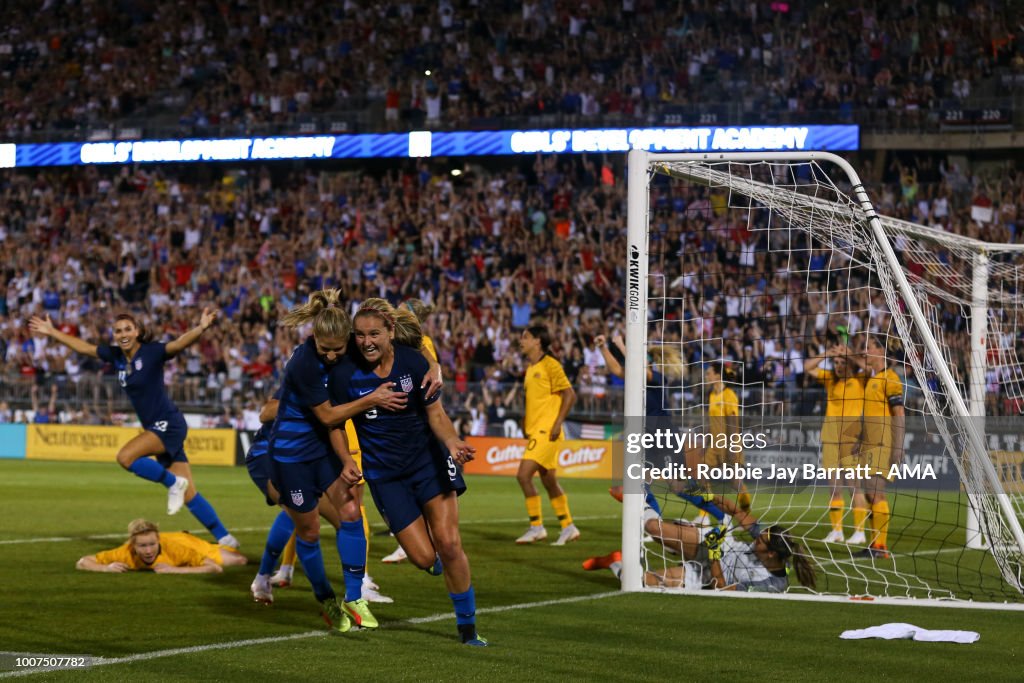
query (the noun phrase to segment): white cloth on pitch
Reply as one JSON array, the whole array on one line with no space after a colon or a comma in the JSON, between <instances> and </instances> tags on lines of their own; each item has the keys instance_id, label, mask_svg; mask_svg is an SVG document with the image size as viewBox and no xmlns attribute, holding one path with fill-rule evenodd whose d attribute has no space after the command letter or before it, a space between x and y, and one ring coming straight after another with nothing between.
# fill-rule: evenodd
<instances>
[{"instance_id":1,"label":"white cloth on pitch","mask_svg":"<svg viewBox=\"0 0 1024 683\"><path fill-rule=\"evenodd\" d=\"M967 644L975 642L980 639L980 634L972 631L950 630L931 630L904 623L890 623L863 629L845 631L840 635L840 639L865 639L869 638L892 639L910 639L921 642L950 642Z\"/></svg>"}]
</instances>

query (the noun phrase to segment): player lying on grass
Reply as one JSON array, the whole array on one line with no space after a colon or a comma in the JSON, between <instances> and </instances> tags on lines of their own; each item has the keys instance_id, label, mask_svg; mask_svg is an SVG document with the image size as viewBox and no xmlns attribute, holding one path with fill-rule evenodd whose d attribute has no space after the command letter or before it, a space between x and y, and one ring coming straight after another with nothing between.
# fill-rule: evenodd
<instances>
[{"instance_id":1,"label":"player lying on grass","mask_svg":"<svg viewBox=\"0 0 1024 683\"><path fill-rule=\"evenodd\" d=\"M119 547L80 558L76 564L77 569L87 571L117 573L132 571L152 571L156 573L221 573L224 566L242 565L247 563L247 558L232 547L209 543L187 532L172 532L161 534L156 524L143 519L136 519L129 524L129 540Z\"/></svg>"},{"instance_id":2,"label":"player lying on grass","mask_svg":"<svg viewBox=\"0 0 1024 683\"><path fill-rule=\"evenodd\" d=\"M645 509L645 532L667 549L681 555L686 562L698 562L702 567L702 576L712 576L709 587L721 589L760 592L784 592L788 587L788 567L793 569L800 584L813 590L816 584L815 569L808 556L788 530L776 524L764 529L753 515L740 509L737 503L717 495L713 501L754 539L752 543L744 543L725 536L718 526L704 533L701 528L688 523L666 522L651 508ZM686 566L682 564L659 571L646 571L644 586L684 587ZM583 564L584 569L611 568L616 574L621 567L621 553L617 551L602 557L588 558Z\"/></svg>"}]
</instances>

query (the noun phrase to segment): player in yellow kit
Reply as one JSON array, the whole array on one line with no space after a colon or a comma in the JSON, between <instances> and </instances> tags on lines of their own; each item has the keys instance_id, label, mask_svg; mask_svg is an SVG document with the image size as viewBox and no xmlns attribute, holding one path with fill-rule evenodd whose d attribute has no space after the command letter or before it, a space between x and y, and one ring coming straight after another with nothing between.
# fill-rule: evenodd
<instances>
[{"instance_id":1,"label":"player in yellow kit","mask_svg":"<svg viewBox=\"0 0 1024 683\"><path fill-rule=\"evenodd\" d=\"M886 485L890 466L903 462L904 452L905 418L903 387L900 377L889 365L886 346L876 335L862 332L853 339L856 353L849 358L863 369L864 391L862 430L858 453L860 464L868 466L871 478L864 485L866 498L871 508L871 521L874 534L870 546L858 556L888 558L887 535L890 518L890 510L886 494Z\"/></svg>"},{"instance_id":2,"label":"player in yellow kit","mask_svg":"<svg viewBox=\"0 0 1024 683\"><path fill-rule=\"evenodd\" d=\"M734 379L733 371L725 366L721 361L706 364L704 375L705 384L710 388L707 411L709 443L704 452L704 462L711 467L716 467L727 463L737 465L744 463L741 439L739 399L734 391L725 385L725 381ZM738 505L744 511L749 511L751 504L751 496L742 480L738 478L732 483L738 494ZM706 516L702 512L702 520Z\"/></svg>"},{"instance_id":3,"label":"player in yellow kit","mask_svg":"<svg viewBox=\"0 0 1024 683\"><path fill-rule=\"evenodd\" d=\"M529 443L517 473L517 479L525 496L530 525L527 531L515 541L519 544L528 544L547 538L547 533L543 525L540 497L533 482L534 475L538 473L562 527L559 537L553 544L560 546L579 538L580 533L574 524L569 509L568 499L557 478L558 450L565 438L562 425L577 397L560 363L549 354L551 340L549 331L543 326L531 326L521 335L520 348L529 363L524 379L525 406L524 434Z\"/></svg>"},{"instance_id":4,"label":"player in yellow kit","mask_svg":"<svg viewBox=\"0 0 1024 683\"><path fill-rule=\"evenodd\" d=\"M836 344L826 350L824 356L808 358L803 365L805 373L814 377L825 386L827 400L825 415L821 429L822 459L821 466L830 470L840 467L855 467L859 462L854 452L860 436L864 395L864 386L848 359L851 353L847 344ZM831 530L824 540L829 543L867 544L864 527L868 512L868 505L864 494L854 480L847 480L843 483L836 477L830 477L831 493L829 511ZM844 487L849 489L853 514L854 532L847 541L843 529L844 501L842 491ZM824 369L819 366L826 358L832 363L832 369Z\"/></svg>"},{"instance_id":5,"label":"player in yellow kit","mask_svg":"<svg viewBox=\"0 0 1024 683\"><path fill-rule=\"evenodd\" d=\"M119 547L80 558L76 564L77 569L87 571L121 573L128 571L153 571L157 573L222 573L222 566L241 565L246 564L246 557L233 548L210 543L191 534L183 532L160 533L157 524L141 519L136 519L129 524L129 540Z\"/></svg>"}]
</instances>

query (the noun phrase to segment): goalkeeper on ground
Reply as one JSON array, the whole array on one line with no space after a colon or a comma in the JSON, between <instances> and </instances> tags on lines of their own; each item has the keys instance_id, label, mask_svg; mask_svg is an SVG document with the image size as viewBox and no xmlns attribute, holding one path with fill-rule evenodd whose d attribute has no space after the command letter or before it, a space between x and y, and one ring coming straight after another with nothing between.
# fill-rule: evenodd
<instances>
[{"instance_id":1,"label":"goalkeeper on ground","mask_svg":"<svg viewBox=\"0 0 1024 683\"><path fill-rule=\"evenodd\" d=\"M701 567L702 577L711 576L710 581L702 581L709 588L758 592L783 592L787 590L790 570L794 572L800 584L812 590L816 587L815 570L809 556L788 530L778 525L763 527L753 515L740 509L735 502L716 495L714 502L753 537L753 543L744 543L725 535L720 526L706 530L685 522L667 522L650 508L645 509L645 531L667 549L681 555L685 563L659 571L653 570L645 572L645 586L684 587L687 569L696 570L695 563ZM585 569L608 568L617 573L621 566L621 553L617 551L607 556L587 559L583 564Z\"/></svg>"}]
</instances>

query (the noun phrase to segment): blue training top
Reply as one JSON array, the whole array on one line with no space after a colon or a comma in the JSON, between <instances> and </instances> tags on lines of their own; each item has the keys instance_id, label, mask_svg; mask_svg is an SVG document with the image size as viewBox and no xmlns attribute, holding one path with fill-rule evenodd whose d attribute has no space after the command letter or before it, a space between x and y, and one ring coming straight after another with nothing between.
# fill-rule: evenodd
<instances>
[{"instance_id":1,"label":"blue training top","mask_svg":"<svg viewBox=\"0 0 1024 683\"><path fill-rule=\"evenodd\" d=\"M327 389L327 369L318 356L314 340L310 337L296 348L286 365L280 393L278 412L269 435L269 452L276 461L289 463L310 461L333 454L329 439L329 431L312 412L311 408L329 400Z\"/></svg>"},{"instance_id":2,"label":"blue training top","mask_svg":"<svg viewBox=\"0 0 1024 683\"><path fill-rule=\"evenodd\" d=\"M421 385L430 365L420 352L401 345L394 345L395 356L390 374L386 377L378 377L373 370L346 358L331 369L329 387L332 404L350 403L376 390L382 384L393 381L395 391L407 392L409 400L405 408L397 412L374 409L356 415L353 419L359 439L364 477L368 480L392 480L432 462L429 446L433 436L425 411L427 406L439 400L440 392L430 397L424 397Z\"/></svg>"},{"instance_id":3,"label":"blue training top","mask_svg":"<svg viewBox=\"0 0 1024 683\"><path fill-rule=\"evenodd\" d=\"M105 344L97 346L97 355L102 359L113 364L116 370L119 383L124 388L141 423L146 427L156 422L180 415L180 411L170 399L165 389L163 371L165 362L170 358L166 353L166 345L158 342L143 343L129 362L121 348Z\"/></svg>"}]
</instances>

